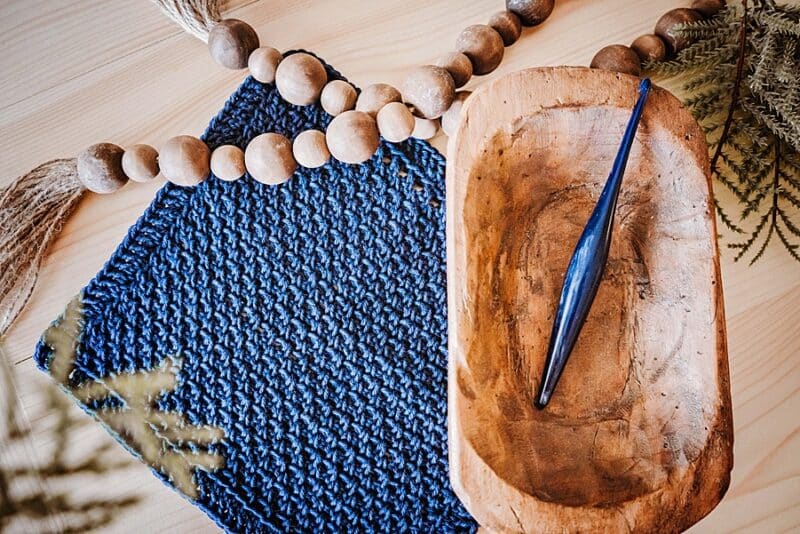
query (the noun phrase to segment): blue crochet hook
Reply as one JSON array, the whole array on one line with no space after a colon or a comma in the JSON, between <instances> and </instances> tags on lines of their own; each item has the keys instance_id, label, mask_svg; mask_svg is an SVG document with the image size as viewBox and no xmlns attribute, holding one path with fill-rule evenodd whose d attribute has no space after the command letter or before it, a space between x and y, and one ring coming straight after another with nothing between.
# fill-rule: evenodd
<instances>
[{"instance_id":1,"label":"blue crochet hook","mask_svg":"<svg viewBox=\"0 0 800 534\"><path fill-rule=\"evenodd\" d=\"M606 184L575 248L567 269L550 340L545 366L535 405L541 409L548 404L585 321L597 292L609 254L614 216L621 184L629 155L651 85L649 78L644 78L639 85L639 96L628 123L618 152Z\"/></svg>"}]
</instances>

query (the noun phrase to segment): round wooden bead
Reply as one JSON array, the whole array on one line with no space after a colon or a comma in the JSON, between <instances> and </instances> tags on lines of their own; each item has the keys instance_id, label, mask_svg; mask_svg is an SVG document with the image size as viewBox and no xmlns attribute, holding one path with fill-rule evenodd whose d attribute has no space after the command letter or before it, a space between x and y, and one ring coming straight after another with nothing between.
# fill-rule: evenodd
<instances>
[{"instance_id":1,"label":"round wooden bead","mask_svg":"<svg viewBox=\"0 0 800 534\"><path fill-rule=\"evenodd\" d=\"M673 28L678 25L695 22L702 18L699 12L692 9L684 8L678 8L666 12L657 22L654 33L665 41L669 55L673 55L688 46L691 42L685 37L678 37L674 35Z\"/></svg>"},{"instance_id":2,"label":"round wooden bead","mask_svg":"<svg viewBox=\"0 0 800 534\"><path fill-rule=\"evenodd\" d=\"M123 171L130 180L137 182L147 182L155 178L159 173L158 152L152 146L144 144L138 144L126 149L122 157L121 163Z\"/></svg>"},{"instance_id":3,"label":"round wooden bead","mask_svg":"<svg viewBox=\"0 0 800 534\"><path fill-rule=\"evenodd\" d=\"M329 115L336 116L354 108L358 95L354 87L348 83L342 80L333 80L326 84L320 96L320 101L323 108Z\"/></svg>"},{"instance_id":4,"label":"round wooden bead","mask_svg":"<svg viewBox=\"0 0 800 534\"><path fill-rule=\"evenodd\" d=\"M390 85L382 83L377 83L369 86L362 90L356 102L355 110L363 112L375 117L380 109L385 105L391 102L400 102L402 98L400 93L397 89Z\"/></svg>"},{"instance_id":5,"label":"round wooden bead","mask_svg":"<svg viewBox=\"0 0 800 534\"><path fill-rule=\"evenodd\" d=\"M317 168L327 163L330 158L330 153L327 146L325 134L322 131L311 129L300 133L295 139L293 143L293 152L295 160L302 166L308 168Z\"/></svg>"},{"instance_id":6,"label":"round wooden bead","mask_svg":"<svg viewBox=\"0 0 800 534\"><path fill-rule=\"evenodd\" d=\"M281 61L277 67L275 79L276 87L283 98L289 103L302 106L314 104L319 97L321 92L327 81L327 73L323 65L317 58L305 53L297 53L288 56Z\"/></svg>"},{"instance_id":7,"label":"round wooden bead","mask_svg":"<svg viewBox=\"0 0 800 534\"><path fill-rule=\"evenodd\" d=\"M639 57L631 48L623 45L609 45L599 50L592 60L590 67L600 69L612 71L639 76L641 69L641 65Z\"/></svg>"},{"instance_id":8,"label":"round wooden bead","mask_svg":"<svg viewBox=\"0 0 800 534\"><path fill-rule=\"evenodd\" d=\"M118 190L127 183L128 179L122 168L122 159L124 151L121 147L110 143L98 143L83 150L77 157L77 164L78 178L85 187L93 192L103 194L111 193Z\"/></svg>"},{"instance_id":9,"label":"round wooden bead","mask_svg":"<svg viewBox=\"0 0 800 534\"><path fill-rule=\"evenodd\" d=\"M691 5L691 9L698 11L703 17L711 17L726 7L726 0L694 0Z\"/></svg>"},{"instance_id":10,"label":"round wooden bead","mask_svg":"<svg viewBox=\"0 0 800 534\"><path fill-rule=\"evenodd\" d=\"M470 59L464 54L460 52L452 52L441 58L437 61L436 65L445 69L452 77L456 88L463 86L469 81L473 73L473 68Z\"/></svg>"},{"instance_id":11,"label":"round wooden bead","mask_svg":"<svg viewBox=\"0 0 800 534\"><path fill-rule=\"evenodd\" d=\"M162 175L169 181L180 186L194 186L204 181L208 177L210 170L210 150L204 142L194 136L182 135L170 139L163 145L160 151L159 160Z\"/></svg>"},{"instance_id":12,"label":"round wooden bead","mask_svg":"<svg viewBox=\"0 0 800 534\"><path fill-rule=\"evenodd\" d=\"M398 143L406 140L411 136L415 125L414 116L405 104L397 102L393 102L386 105L377 113L377 124L380 135L388 141Z\"/></svg>"},{"instance_id":13,"label":"round wooden bead","mask_svg":"<svg viewBox=\"0 0 800 534\"><path fill-rule=\"evenodd\" d=\"M449 109L442 115L441 122L441 126L446 135L450 136L454 135L458 127L460 121L461 111L466 100L471 95L471 91L461 91L456 94L455 98Z\"/></svg>"},{"instance_id":14,"label":"round wooden bead","mask_svg":"<svg viewBox=\"0 0 800 534\"><path fill-rule=\"evenodd\" d=\"M276 72L279 64L283 58L282 54L276 49L271 47L266 46L255 49L250 55L248 61L248 67L251 75L258 81L264 83L271 83L275 81Z\"/></svg>"},{"instance_id":15,"label":"round wooden bead","mask_svg":"<svg viewBox=\"0 0 800 534\"><path fill-rule=\"evenodd\" d=\"M276 185L286 182L296 170L297 164L293 155L291 142L284 136L276 133L264 133L251 140L245 151L245 166L250 175L258 182L269 185Z\"/></svg>"},{"instance_id":16,"label":"round wooden bead","mask_svg":"<svg viewBox=\"0 0 800 534\"><path fill-rule=\"evenodd\" d=\"M666 57L667 51L666 46L662 39L656 35L650 34L639 36L631 45L631 49L639 56L641 62L652 61L663 61Z\"/></svg>"},{"instance_id":17,"label":"round wooden bead","mask_svg":"<svg viewBox=\"0 0 800 534\"><path fill-rule=\"evenodd\" d=\"M428 140L434 137L437 133L439 129L439 119L427 119L420 117L414 116L415 125L411 135L415 138L419 139Z\"/></svg>"},{"instance_id":18,"label":"round wooden bead","mask_svg":"<svg viewBox=\"0 0 800 534\"><path fill-rule=\"evenodd\" d=\"M228 69L242 69L247 67L250 54L259 47L259 39L257 33L249 24L237 19L225 19L214 25L209 32L208 39L208 45L211 56L219 63Z\"/></svg>"},{"instance_id":19,"label":"round wooden bead","mask_svg":"<svg viewBox=\"0 0 800 534\"><path fill-rule=\"evenodd\" d=\"M363 111L351 110L343 113L333 119L329 124L326 135L327 146L334 158L346 163L357 164L365 162L371 158L379 146L380 138L376 123L372 116Z\"/></svg>"},{"instance_id":20,"label":"round wooden bead","mask_svg":"<svg viewBox=\"0 0 800 534\"><path fill-rule=\"evenodd\" d=\"M238 147L233 145L223 145L218 147L212 152L210 162L211 172L220 179L226 181L234 181L241 178L245 174L246 170L244 156L244 151Z\"/></svg>"},{"instance_id":21,"label":"round wooden bead","mask_svg":"<svg viewBox=\"0 0 800 534\"><path fill-rule=\"evenodd\" d=\"M506 0L506 9L516 14L520 19L522 24L526 26L535 26L541 23L549 17L554 7L554 0Z\"/></svg>"},{"instance_id":22,"label":"round wooden bead","mask_svg":"<svg viewBox=\"0 0 800 534\"><path fill-rule=\"evenodd\" d=\"M522 28L521 21L517 15L510 11L501 11L494 14L489 21L489 26L499 33L506 47L515 43L520 37Z\"/></svg>"},{"instance_id":23,"label":"round wooden bead","mask_svg":"<svg viewBox=\"0 0 800 534\"><path fill-rule=\"evenodd\" d=\"M431 65L425 65L413 69L406 77L402 86L402 91L405 101L414 107L421 116L431 119L440 117L452 104L455 94L455 85L451 76L444 68Z\"/></svg>"},{"instance_id":24,"label":"round wooden bead","mask_svg":"<svg viewBox=\"0 0 800 534\"><path fill-rule=\"evenodd\" d=\"M463 30L457 39L456 44L457 50L465 54L471 61L474 74L481 75L490 73L501 63L504 53L504 46L502 38L498 32L486 25L472 25Z\"/></svg>"}]
</instances>

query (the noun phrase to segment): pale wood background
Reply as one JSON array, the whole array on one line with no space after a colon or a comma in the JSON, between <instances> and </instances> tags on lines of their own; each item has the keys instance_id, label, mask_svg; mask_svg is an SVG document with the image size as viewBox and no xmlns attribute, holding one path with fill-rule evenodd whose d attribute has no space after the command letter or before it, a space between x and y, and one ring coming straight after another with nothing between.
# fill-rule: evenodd
<instances>
[{"instance_id":1,"label":"pale wood background","mask_svg":"<svg viewBox=\"0 0 800 534\"><path fill-rule=\"evenodd\" d=\"M180 31L146 0L3 0L0 9L0 184L50 158L70 156L98 140L124 145L143 141L157 146L169 137L182 133L199 134L245 75L220 68L207 55L204 44ZM800 530L800 334L797 311L800 300L800 268L780 247L772 247L755 267L733 263L731 254L724 250L723 273L728 324L736 438L733 483L722 504L692 532L784 532ZM407 67L431 61L451 48L460 28L483 21L502 6L502 0L242 0L233 2L231 15L252 23L263 41L280 49L307 48L320 55L360 86L379 81L399 84ZM50 416L41 391L49 384L29 357L41 332L76 292L98 271L161 184L148 185L133 184L111 197L88 196L49 254L33 302L7 337L6 352L16 371L17 394L34 434L22 454L34 463L47 455L53 441L46 429ZM660 14L689 0L559 0L551 18L540 28L526 31L493 77L524 67L561 64L586 65L596 50L610 43L628 43L639 34L649 32ZM217 530L207 517L137 464L113 475L87 477L66 487L75 497L141 495L141 503L122 512L108 530L118 532L188 532ZM111 440L97 424L79 427L70 450ZM127 453L115 445L109 453L114 459L126 459ZM441 137L434 142L440 150L445 144Z\"/></svg>"}]
</instances>

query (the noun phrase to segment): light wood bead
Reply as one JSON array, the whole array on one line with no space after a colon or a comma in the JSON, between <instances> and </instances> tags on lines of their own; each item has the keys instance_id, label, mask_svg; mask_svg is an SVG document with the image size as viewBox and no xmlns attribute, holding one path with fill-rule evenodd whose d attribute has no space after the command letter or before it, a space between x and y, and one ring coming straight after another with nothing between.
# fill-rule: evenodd
<instances>
[{"instance_id":1,"label":"light wood bead","mask_svg":"<svg viewBox=\"0 0 800 534\"><path fill-rule=\"evenodd\" d=\"M505 46L509 46L515 43L521 35L522 27L521 21L515 13L506 10L495 13L489 20L489 26L499 33Z\"/></svg>"},{"instance_id":2,"label":"light wood bead","mask_svg":"<svg viewBox=\"0 0 800 534\"><path fill-rule=\"evenodd\" d=\"M638 54L626 46L617 44L607 46L598 51L592 60L590 67L633 75L638 77L641 72L641 63Z\"/></svg>"},{"instance_id":3,"label":"light wood bead","mask_svg":"<svg viewBox=\"0 0 800 534\"><path fill-rule=\"evenodd\" d=\"M427 119L415 116L414 118L415 124L411 136L418 139L428 140L434 137L437 133L439 129L439 119Z\"/></svg>"},{"instance_id":4,"label":"light wood bead","mask_svg":"<svg viewBox=\"0 0 800 534\"><path fill-rule=\"evenodd\" d=\"M654 33L662 39L663 39L667 47L668 57L673 56L678 52L687 47L690 43L688 38L675 36L672 31L675 26L698 21L702 18L699 12L692 9L684 8L678 8L666 12L657 22Z\"/></svg>"},{"instance_id":5,"label":"light wood bead","mask_svg":"<svg viewBox=\"0 0 800 534\"><path fill-rule=\"evenodd\" d=\"M639 37L632 42L631 47L640 58L641 62L652 61L662 61L666 58L667 50L665 43L661 38L653 34L647 34Z\"/></svg>"},{"instance_id":6,"label":"light wood bead","mask_svg":"<svg viewBox=\"0 0 800 534\"><path fill-rule=\"evenodd\" d=\"M328 162L330 158L330 153L328 149L325 135L322 131L311 129L300 133L295 139L292 146L294 157L298 164L307 168L317 168L322 166Z\"/></svg>"},{"instance_id":7,"label":"light wood bead","mask_svg":"<svg viewBox=\"0 0 800 534\"><path fill-rule=\"evenodd\" d=\"M261 183L268 185L278 185L289 180L298 166L293 155L291 142L285 136L275 133L264 133L251 140L245 151L245 167L252 178Z\"/></svg>"},{"instance_id":8,"label":"light wood bead","mask_svg":"<svg viewBox=\"0 0 800 534\"><path fill-rule=\"evenodd\" d=\"M129 179L135 182L147 182L153 180L159 173L158 152L152 146L144 144L138 144L132 146L125 150L121 160L122 170Z\"/></svg>"},{"instance_id":9,"label":"light wood bead","mask_svg":"<svg viewBox=\"0 0 800 534\"><path fill-rule=\"evenodd\" d=\"M421 116L431 119L440 117L452 104L455 93L455 85L452 77L444 68L432 65L425 65L413 69L406 77L402 86L402 93L406 102L414 107Z\"/></svg>"},{"instance_id":10,"label":"light wood bead","mask_svg":"<svg viewBox=\"0 0 800 534\"><path fill-rule=\"evenodd\" d=\"M377 124L380 135L388 141L396 143L402 142L408 139L411 135L415 126L414 116L405 104L397 102L386 104L377 114Z\"/></svg>"},{"instance_id":11,"label":"light wood bead","mask_svg":"<svg viewBox=\"0 0 800 534\"><path fill-rule=\"evenodd\" d=\"M380 109L385 105L391 102L400 102L402 98L400 93L397 89L390 85L382 83L377 83L368 86L362 90L357 100L355 110L367 113L374 118Z\"/></svg>"},{"instance_id":12,"label":"light wood bead","mask_svg":"<svg viewBox=\"0 0 800 534\"><path fill-rule=\"evenodd\" d=\"M259 47L259 39L257 33L249 24L237 19L225 19L214 25L209 32L208 39L208 46L211 56L221 65L230 69L242 69L248 67L248 59L252 52Z\"/></svg>"},{"instance_id":13,"label":"light wood bead","mask_svg":"<svg viewBox=\"0 0 800 534\"><path fill-rule=\"evenodd\" d=\"M447 70L453 79L456 88L462 87L469 81L473 73L473 67L469 58L464 54L460 52L452 52L441 58L437 61L436 65Z\"/></svg>"},{"instance_id":14,"label":"light wood bead","mask_svg":"<svg viewBox=\"0 0 800 534\"><path fill-rule=\"evenodd\" d=\"M276 71L275 84L282 97L291 104L303 106L314 104L318 99L328 79L326 70L318 59L306 53L297 53L285 57L279 64Z\"/></svg>"},{"instance_id":15,"label":"light wood bead","mask_svg":"<svg viewBox=\"0 0 800 534\"><path fill-rule=\"evenodd\" d=\"M204 142L194 136L182 135L170 139L163 145L160 151L159 160L162 175L171 183L181 186L194 186L206 180L210 172L210 150Z\"/></svg>"},{"instance_id":16,"label":"light wood bead","mask_svg":"<svg viewBox=\"0 0 800 534\"><path fill-rule=\"evenodd\" d=\"M255 49L250 55L248 61L248 68L253 78L262 83L270 83L274 82L278 66L284 57L277 49L266 46Z\"/></svg>"},{"instance_id":17,"label":"light wood bead","mask_svg":"<svg viewBox=\"0 0 800 534\"><path fill-rule=\"evenodd\" d=\"M726 7L726 0L693 0L693 1L690 7L700 13L705 18L711 17Z\"/></svg>"},{"instance_id":18,"label":"light wood bead","mask_svg":"<svg viewBox=\"0 0 800 534\"><path fill-rule=\"evenodd\" d=\"M502 38L498 32L486 25L472 25L463 30L456 41L456 49L466 55L472 63L474 74L483 75L490 73L501 63L504 53L504 46Z\"/></svg>"},{"instance_id":19,"label":"light wood bead","mask_svg":"<svg viewBox=\"0 0 800 534\"><path fill-rule=\"evenodd\" d=\"M234 181L239 179L245 174L246 170L244 158L244 151L238 147L233 145L223 145L218 147L212 152L210 162L211 172L220 179L226 181Z\"/></svg>"},{"instance_id":20,"label":"light wood bead","mask_svg":"<svg viewBox=\"0 0 800 534\"><path fill-rule=\"evenodd\" d=\"M461 91L456 94L455 99L450 107L443 115L441 119L441 126L446 135L453 136L458 128L462 109L467 99L472 93L469 91Z\"/></svg>"},{"instance_id":21,"label":"light wood bead","mask_svg":"<svg viewBox=\"0 0 800 534\"><path fill-rule=\"evenodd\" d=\"M550 16L554 7L555 0L506 0L506 9L518 15L523 25L528 26L535 26L540 24Z\"/></svg>"},{"instance_id":22,"label":"light wood bead","mask_svg":"<svg viewBox=\"0 0 800 534\"><path fill-rule=\"evenodd\" d=\"M354 87L350 84L342 80L332 80L324 87L320 97L320 101L323 108L330 115L335 116L354 108L358 95Z\"/></svg>"},{"instance_id":23,"label":"light wood bead","mask_svg":"<svg viewBox=\"0 0 800 534\"><path fill-rule=\"evenodd\" d=\"M342 162L353 164L360 164L370 159L376 151L381 140L375 120L367 112L353 110L347 111L336 117L329 124L326 135L327 146L333 157Z\"/></svg>"},{"instance_id":24,"label":"light wood bead","mask_svg":"<svg viewBox=\"0 0 800 534\"><path fill-rule=\"evenodd\" d=\"M122 168L122 159L124 151L121 147L110 143L98 143L83 150L77 157L77 166L78 178L87 189L95 193L104 194L115 192L126 184L128 179Z\"/></svg>"}]
</instances>

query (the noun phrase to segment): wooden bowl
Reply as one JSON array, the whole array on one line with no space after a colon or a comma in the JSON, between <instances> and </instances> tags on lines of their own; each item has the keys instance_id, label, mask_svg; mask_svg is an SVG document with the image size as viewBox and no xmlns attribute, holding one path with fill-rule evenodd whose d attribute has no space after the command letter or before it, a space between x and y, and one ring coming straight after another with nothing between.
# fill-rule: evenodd
<instances>
[{"instance_id":1,"label":"wooden bowl","mask_svg":"<svg viewBox=\"0 0 800 534\"><path fill-rule=\"evenodd\" d=\"M549 407L541 411L533 407L563 278L570 255L608 175L637 94L638 78L586 68L543 68L516 72L485 87L467 100L458 130L449 143L447 177L449 360L449 435L451 480L457 495L483 527L504 532L681 532L710 512L725 494L732 466L732 426L724 314L706 142L696 122L669 92L655 87L648 101L622 185L609 260L597 297Z\"/></svg>"}]
</instances>

